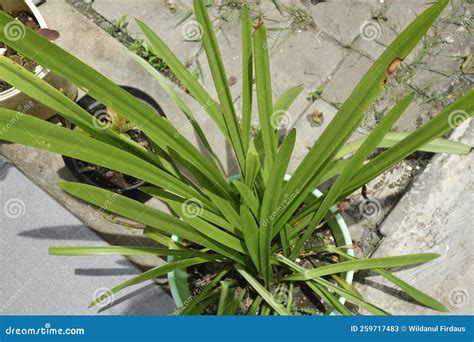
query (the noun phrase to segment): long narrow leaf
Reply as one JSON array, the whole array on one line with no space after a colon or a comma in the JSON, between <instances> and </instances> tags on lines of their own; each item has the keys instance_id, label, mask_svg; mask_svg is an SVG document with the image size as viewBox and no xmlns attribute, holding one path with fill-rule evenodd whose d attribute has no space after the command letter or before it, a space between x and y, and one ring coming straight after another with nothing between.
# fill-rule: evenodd
<instances>
[{"instance_id":1,"label":"long narrow leaf","mask_svg":"<svg viewBox=\"0 0 474 342\"><path fill-rule=\"evenodd\" d=\"M260 270L261 268L261 261L259 249L259 230L256 222L249 209L246 205L241 205L240 211L242 222L242 228L246 247L249 255L256 268Z\"/></svg>"},{"instance_id":2,"label":"long narrow leaf","mask_svg":"<svg viewBox=\"0 0 474 342\"><path fill-rule=\"evenodd\" d=\"M242 142L244 151L248 151L250 139L252 112L253 77L253 65L252 42L252 20L250 16L250 10L248 5L244 5L242 12Z\"/></svg>"},{"instance_id":3,"label":"long narrow leaf","mask_svg":"<svg viewBox=\"0 0 474 342\"><path fill-rule=\"evenodd\" d=\"M50 151L115 170L146 181L180 195L187 197L195 197L209 204L208 199L189 186L173 176L148 163L132 154L77 132L55 125L32 116L2 108L0 108L0 127L4 127L0 132L0 138L6 140Z\"/></svg>"},{"instance_id":4,"label":"long narrow leaf","mask_svg":"<svg viewBox=\"0 0 474 342\"><path fill-rule=\"evenodd\" d=\"M247 312L247 315L254 316L252 315L257 315L258 311L260 307L260 305L263 300L263 299L259 294L254 300L252 304Z\"/></svg>"},{"instance_id":5,"label":"long narrow leaf","mask_svg":"<svg viewBox=\"0 0 474 342\"><path fill-rule=\"evenodd\" d=\"M449 311L444 305L435 299L412 286L389 272L383 269L379 269L377 268L372 271L382 276L403 290L407 294L420 303L426 306L436 310L445 312ZM313 250L316 252L325 252L334 253L345 258L349 260L357 260L357 258L351 256L345 252L333 246L322 246Z\"/></svg>"},{"instance_id":6,"label":"long narrow leaf","mask_svg":"<svg viewBox=\"0 0 474 342\"><path fill-rule=\"evenodd\" d=\"M355 88L335 117L330 123L302 161L285 187L285 193L292 193L297 189L301 190L300 194L292 200L280 217L276 225L276 230L279 231L289 219L316 185L319 180L317 176L331 160L352 134L361 121L365 112L383 89L388 74L387 69L405 59L410 52L417 44L448 3L448 0L440 0L421 14L394 40L369 70Z\"/></svg>"},{"instance_id":7,"label":"long narrow leaf","mask_svg":"<svg viewBox=\"0 0 474 342\"><path fill-rule=\"evenodd\" d=\"M273 109L275 113L283 111L283 112L287 112L293 103L304 88L304 87L300 85L289 88L282 94L281 94L274 104Z\"/></svg>"},{"instance_id":8,"label":"long narrow leaf","mask_svg":"<svg viewBox=\"0 0 474 342\"><path fill-rule=\"evenodd\" d=\"M258 293L279 315L289 315L291 314L282 304L277 301L273 295L269 292L251 275L240 265L238 263L235 268L245 279Z\"/></svg>"},{"instance_id":9,"label":"long narrow leaf","mask_svg":"<svg viewBox=\"0 0 474 342\"><path fill-rule=\"evenodd\" d=\"M205 258L203 257L199 257L170 262L147 271L126 281L100 296L94 299L89 306L91 307L96 305L105 300L109 297L130 286L136 285L141 283L164 275L168 273L177 269L185 268L190 266L204 263L215 260L217 258L209 256Z\"/></svg>"},{"instance_id":10,"label":"long narrow leaf","mask_svg":"<svg viewBox=\"0 0 474 342\"><path fill-rule=\"evenodd\" d=\"M418 150L426 152L436 153L459 154L464 155L470 153L471 147L462 143L441 138L438 138L419 148ZM411 133L407 132L389 132L376 147L379 148L388 148L393 147L397 143L406 138ZM336 155L335 159L341 158L348 154L355 152L362 145L366 138L364 137L345 145Z\"/></svg>"},{"instance_id":11,"label":"long narrow leaf","mask_svg":"<svg viewBox=\"0 0 474 342\"><path fill-rule=\"evenodd\" d=\"M334 292L340 296L342 296L350 302L360 306L361 307L376 315L388 315L387 312L368 302L351 292L341 288L326 280L320 277L316 277L310 281L315 285L320 285L316 287L320 290L320 291L326 300L330 300L330 302L340 313L348 315L347 309L345 307L338 304L330 297L325 293L326 291L321 291L321 286L332 292ZM281 255L277 255L277 260L287 265L293 270L297 272L304 272L304 268L296 264L290 260ZM305 282L308 284L308 281Z\"/></svg>"},{"instance_id":12,"label":"long narrow leaf","mask_svg":"<svg viewBox=\"0 0 474 342\"><path fill-rule=\"evenodd\" d=\"M325 287L320 284L316 283L313 281L306 281L305 284L314 292L321 298L326 301L329 305L342 315L348 316L352 315L351 311L341 303L337 297L328 291Z\"/></svg>"},{"instance_id":13,"label":"long narrow leaf","mask_svg":"<svg viewBox=\"0 0 474 342\"><path fill-rule=\"evenodd\" d=\"M254 185L260 170L260 158L258 153L253 142L251 142L247 153L246 160L246 164L244 176L244 182L248 187L252 189Z\"/></svg>"},{"instance_id":14,"label":"long narrow leaf","mask_svg":"<svg viewBox=\"0 0 474 342\"><path fill-rule=\"evenodd\" d=\"M460 124L460 121L466 120L474 115L474 89L470 91L450 105L437 115L414 132L374 159L359 170L351 181L344 193L351 192L367 182L367 179L372 179L394 165L399 161L415 151L422 146L439 137L449 132L453 129L453 115L456 115L456 124Z\"/></svg>"},{"instance_id":15,"label":"long narrow leaf","mask_svg":"<svg viewBox=\"0 0 474 342\"><path fill-rule=\"evenodd\" d=\"M276 155L277 146L276 127L272 124L273 106L271 82L268 49L266 34L266 30L261 17L254 33L254 51L257 97L258 109L260 121L263 143L265 150L264 160L265 160L263 172L265 179L272 168L274 156Z\"/></svg>"},{"instance_id":16,"label":"long narrow leaf","mask_svg":"<svg viewBox=\"0 0 474 342\"><path fill-rule=\"evenodd\" d=\"M86 256L109 255L125 255L129 256L133 255L142 256L148 255L163 256L176 256L189 257L206 256L208 254L197 251L181 250L175 250L166 248L138 247L132 246L128 247L122 246L54 246L49 248L49 254L53 255L70 256Z\"/></svg>"},{"instance_id":17,"label":"long narrow leaf","mask_svg":"<svg viewBox=\"0 0 474 342\"><path fill-rule=\"evenodd\" d=\"M185 199L166 192L158 188L146 187L140 187L139 190L148 194L171 206L184 206L190 215L195 215L226 230L234 235L241 236L240 230L230 223L218 213L218 211L211 210L195 199Z\"/></svg>"},{"instance_id":18,"label":"long narrow leaf","mask_svg":"<svg viewBox=\"0 0 474 342\"><path fill-rule=\"evenodd\" d=\"M160 230L209 248L220 254L236 261L244 260L233 250L225 246L220 244L200 233L196 231L186 223L181 220L154 208L150 207L132 199L113 193L109 191L84 184L63 182L57 185L61 188L72 195L111 212L143 224L156 228Z\"/></svg>"},{"instance_id":19,"label":"long narrow leaf","mask_svg":"<svg viewBox=\"0 0 474 342\"><path fill-rule=\"evenodd\" d=\"M326 194L322 203L303 234L296 244L290 258L295 258L306 241L307 241L328 211L333 206L335 201L353 176L353 171L361 167L364 161L376 147L386 134L390 130L397 120L406 109L413 99L414 95L413 93L400 101L381 121L362 144L355 154L344 167L334 183Z\"/></svg>"},{"instance_id":20,"label":"long narrow leaf","mask_svg":"<svg viewBox=\"0 0 474 342\"><path fill-rule=\"evenodd\" d=\"M207 56L209 66L216 90L222 109L224 115L224 119L237 160L242 168L245 166L245 154L241 138L241 132L239 127L230 89L227 78L224 65L212 22L206 9L205 3L200 0L194 0L194 10L196 18L202 30L202 34L201 41Z\"/></svg>"},{"instance_id":21,"label":"long narrow leaf","mask_svg":"<svg viewBox=\"0 0 474 342\"><path fill-rule=\"evenodd\" d=\"M21 39L13 41L6 36L7 30L2 30L7 24L15 20L0 10L0 41L6 42L9 46L37 63L69 80L116 113L127 119L135 125L152 141L168 154L173 150L180 155L185 162L184 166L191 165L200 170L213 183L213 188L225 196L230 196L230 188L225 178L213 164L208 160L183 136L172 126L168 120L155 113L151 108L104 76L81 61L27 27Z\"/></svg>"},{"instance_id":22,"label":"long narrow leaf","mask_svg":"<svg viewBox=\"0 0 474 342\"><path fill-rule=\"evenodd\" d=\"M208 222L199 217L192 212L190 213L186 205L182 205L178 203L168 202L171 208L181 219L203 235L222 244L223 245L228 247L239 253L244 253L242 241L228 233Z\"/></svg>"},{"instance_id":23,"label":"long narrow leaf","mask_svg":"<svg viewBox=\"0 0 474 342\"><path fill-rule=\"evenodd\" d=\"M225 268L217 274L208 284L206 284L204 288L194 297L189 298L189 302L184 304L186 305L178 310L183 315L194 315L199 314L201 310L206 307L200 303L206 299L211 292L215 287L218 282L229 272L229 269Z\"/></svg>"},{"instance_id":24,"label":"long narrow leaf","mask_svg":"<svg viewBox=\"0 0 474 342\"><path fill-rule=\"evenodd\" d=\"M235 186L239 193L241 197L241 203L245 203L249 208L257 219L259 218L260 204L259 200L258 199L254 194L250 188L244 183L240 181L236 180L233 180L232 183Z\"/></svg>"},{"instance_id":25,"label":"long narrow leaf","mask_svg":"<svg viewBox=\"0 0 474 342\"><path fill-rule=\"evenodd\" d=\"M131 57L147 71L158 83L168 94L175 102L182 111L186 117L193 127L198 137L218 168L221 168L220 164L219 159L214 151L211 146L204 132L197 121L193 113L183 100L178 94L171 84L165 77L146 61L134 53L130 53Z\"/></svg>"},{"instance_id":26,"label":"long narrow leaf","mask_svg":"<svg viewBox=\"0 0 474 342\"><path fill-rule=\"evenodd\" d=\"M221 291L217 309L217 315L229 315L230 310L232 309L233 303L235 299L235 281L228 279L221 281L220 287Z\"/></svg>"},{"instance_id":27,"label":"long narrow leaf","mask_svg":"<svg viewBox=\"0 0 474 342\"><path fill-rule=\"evenodd\" d=\"M259 233L259 254L261 261L261 270L264 274L265 283L268 289L272 276L272 269L270 263L270 256L273 227L273 218L275 210L280 201L282 187L284 182L284 178L296 140L296 131L293 129L286 138L279 149L274 161L273 167L268 179L263 198L260 216Z\"/></svg>"},{"instance_id":28,"label":"long narrow leaf","mask_svg":"<svg viewBox=\"0 0 474 342\"><path fill-rule=\"evenodd\" d=\"M400 256L385 257L366 259L351 260L319 267L314 269L307 270L302 273L291 275L284 278L284 280L309 280L318 277L350 271L394 267L398 267L427 262L439 257L439 254L433 253L425 253L421 254L416 254Z\"/></svg>"},{"instance_id":29,"label":"long narrow leaf","mask_svg":"<svg viewBox=\"0 0 474 342\"><path fill-rule=\"evenodd\" d=\"M327 289L332 291L341 296L345 297L348 301L361 307L376 315L389 315L389 313L382 309L370 303L348 291L347 291L320 277L315 277L313 281L326 287Z\"/></svg>"},{"instance_id":30,"label":"long narrow leaf","mask_svg":"<svg viewBox=\"0 0 474 342\"><path fill-rule=\"evenodd\" d=\"M173 73L180 81L183 85L199 103L206 112L207 112L227 138L229 137L222 112L215 102L189 71L178 59L160 38L155 34L151 28L141 21L136 19L138 25L147 39L154 53L163 60Z\"/></svg>"}]
</instances>

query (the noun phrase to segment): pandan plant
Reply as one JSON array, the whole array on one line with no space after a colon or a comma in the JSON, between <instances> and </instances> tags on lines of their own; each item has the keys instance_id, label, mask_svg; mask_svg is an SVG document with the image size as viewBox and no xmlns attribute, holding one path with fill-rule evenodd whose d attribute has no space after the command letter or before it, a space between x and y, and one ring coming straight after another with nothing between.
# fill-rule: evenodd
<instances>
[{"instance_id":1,"label":"pandan plant","mask_svg":"<svg viewBox=\"0 0 474 342\"><path fill-rule=\"evenodd\" d=\"M232 148L239 167L238 175L226 175L205 133L171 83L141 59L135 58L172 97L192 124L206 151L200 152L165 118L158 116L145 105L95 70L27 28L22 39L9 42L3 28L14 19L0 12L0 39L29 58L69 80L144 132L153 144L153 151L144 148L109 127L102 128L92 117L64 95L7 58L0 57L1 77L82 129L86 134L72 131L8 109L0 108L0 138L80 159L144 180L150 185L140 189L167 204L172 214L154 208L121 195L85 184L62 182L57 185L68 193L109 212L143 224L145 236L161 245L157 248L115 246L101 247L50 247L50 253L55 255L80 256L113 254L171 256L171 260L130 279L93 300L92 306L128 287L177 271L205 270L206 282L185 301L178 314L232 314L289 315L307 312L295 298L317 300L323 311L348 315L352 313L342 299L374 314L388 313L363 297L345 277L350 271L371 270L387 279L420 304L442 312L447 310L444 305L390 273L385 269L427 262L440 256L430 253L362 259L354 257L350 245L338 246L333 242L337 237L334 231L328 243L313 243L327 222L336 219L332 207L418 149L436 152L469 153L469 147L442 139L453 127L453 114L457 123L474 115L474 91L469 91L411 134L390 134L390 130L413 99L413 94L408 94L388 112L367 137L354 144L347 143L371 104L384 89L385 84L427 31L447 4L449 0L440 0L424 11L393 41L358 84L325 130L290 177L285 175L294 148L297 131L293 129L280 139L273 115L287 110L303 88L299 86L290 88L274 101L272 95L265 25L260 17L254 24L245 5L242 14L242 104L241 121L237 115L213 25L203 1L194 0L194 13L202 31L202 44L207 56L218 99L212 98L190 72L147 25L137 20L153 52L163 60L181 83L215 123ZM251 134L252 103L257 102L260 128L255 135ZM330 179L332 186L321 196L312 196L313 189ZM369 156L378 146L385 149L372 160ZM256 99L252 97L255 79Z\"/></svg>"}]
</instances>

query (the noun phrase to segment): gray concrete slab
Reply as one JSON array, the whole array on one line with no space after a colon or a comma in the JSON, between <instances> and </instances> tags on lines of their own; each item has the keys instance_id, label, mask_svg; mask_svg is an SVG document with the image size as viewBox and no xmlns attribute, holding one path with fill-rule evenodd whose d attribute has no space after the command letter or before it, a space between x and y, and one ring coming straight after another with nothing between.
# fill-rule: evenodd
<instances>
[{"instance_id":1,"label":"gray concrete slab","mask_svg":"<svg viewBox=\"0 0 474 342\"><path fill-rule=\"evenodd\" d=\"M294 123L302 116L311 104L307 99L309 92L320 87L323 87L337 70L340 64L347 54L348 51L332 40L323 31L317 30L306 30L308 31L288 32L275 47L271 54L271 73L273 85L274 98L276 98L289 88L296 85L303 85L304 88L301 94L289 111L291 118Z\"/></svg>"},{"instance_id":2,"label":"gray concrete slab","mask_svg":"<svg viewBox=\"0 0 474 342\"><path fill-rule=\"evenodd\" d=\"M22 314L35 315L91 315L96 314L123 315L165 314L174 308L174 303L168 294L152 280L133 287L113 296L111 300L100 304L97 308L88 309L88 305L92 299L133 276L142 272L126 258L121 256L77 257L68 257L52 256L48 254L48 246L87 245L102 246L106 243L51 197L13 167L0 160L0 228L1 232L0 247L0 270L2 277L0 284L0 313L10 315Z\"/></svg>"},{"instance_id":3,"label":"gray concrete slab","mask_svg":"<svg viewBox=\"0 0 474 342\"><path fill-rule=\"evenodd\" d=\"M353 47L365 53L375 60L384 50L406 26L414 20L422 11L428 7L430 3L426 1L386 1L378 3L380 4L372 10L372 16L360 25L358 38L353 43Z\"/></svg>"},{"instance_id":4,"label":"gray concrete slab","mask_svg":"<svg viewBox=\"0 0 474 342\"><path fill-rule=\"evenodd\" d=\"M337 71L328 83L323 94L323 99L331 103L339 105L343 103L373 63L370 59L356 52L352 51L344 60Z\"/></svg>"},{"instance_id":5,"label":"gray concrete slab","mask_svg":"<svg viewBox=\"0 0 474 342\"><path fill-rule=\"evenodd\" d=\"M318 28L322 29L340 42L345 46L350 46L352 43L360 33L360 31L371 17L372 4L361 1L356 4L344 2L322 2L310 7L310 11Z\"/></svg>"},{"instance_id":6,"label":"gray concrete slab","mask_svg":"<svg viewBox=\"0 0 474 342\"><path fill-rule=\"evenodd\" d=\"M132 6L129 0L95 0L92 5L93 9L98 12L110 21L117 19L124 15L128 16L129 25L127 26L127 30L130 35L136 39L144 39L144 35L135 21L136 17L151 27L168 45L177 56L183 61L192 56L200 47L199 39L194 40L193 36L199 29L193 16L188 17L192 7L192 2L182 1L167 1L163 0L141 1L134 1Z\"/></svg>"},{"instance_id":7,"label":"gray concrete slab","mask_svg":"<svg viewBox=\"0 0 474 342\"><path fill-rule=\"evenodd\" d=\"M472 209L474 188L474 155L436 155L416 180L411 188L381 225L380 232L384 235L381 243L373 255L375 257L416 253L439 253L441 257L431 262L419 266L396 270L395 274L404 280L438 299L450 309L450 314L471 315L474 311L474 247L472 222L474 218ZM399 294L394 286L377 276L372 276L365 278L355 277L365 284L358 287L367 299L375 303L381 303L383 308L394 314L403 315L423 315L440 313L415 304ZM474 145L474 120L471 119L457 128L451 139Z\"/></svg>"},{"instance_id":8,"label":"gray concrete slab","mask_svg":"<svg viewBox=\"0 0 474 342\"><path fill-rule=\"evenodd\" d=\"M22 172L34 183L49 194L83 222L85 225L98 234L110 244L116 244L119 240L125 245L148 246L155 246L151 240L143 238L141 230L128 228L109 222L102 217L96 207L92 206L69 195L56 186L56 183L62 181L75 181L74 177L70 173L65 166L61 156L48 152L20 145L2 143L0 146L0 152L5 156ZM136 257L130 256L131 260L145 269L145 268L163 263L162 259L158 257ZM166 207L157 201L150 201L149 205L165 209Z\"/></svg>"},{"instance_id":9,"label":"gray concrete slab","mask_svg":"<svg viewBox=\"0 0 474 342\"><path fill-rule=\"evenodd\" d=\"M293 123L293 127L297 130L297 136L293 156L290 162L289 170L293 172L301 162L315 142L326 128L331 120L337 114L337 109L329 104L322 100L317 100L310 105L297 122ZM311 115L315 111L322 112L321 123L315 123Z\"/></svg>"}]
</instances>

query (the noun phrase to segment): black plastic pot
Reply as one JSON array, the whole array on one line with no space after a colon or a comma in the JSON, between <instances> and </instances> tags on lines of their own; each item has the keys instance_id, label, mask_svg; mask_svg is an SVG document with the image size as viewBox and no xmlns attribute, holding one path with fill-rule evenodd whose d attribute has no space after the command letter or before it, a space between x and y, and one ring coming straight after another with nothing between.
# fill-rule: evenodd
<instances>
[{"instance_id":1,"label":"black plastic pot","mask_svg":"<svg viewBox=\"0 0 474 342\"><path fill-rule=\"evenodd\" d=\"M92 170L98 166L65 156L62 156L66 166L77 180L81 182L99 187L134 198L140 197L142 193L136 189L141 186L145 185L144 181L104 168L100 167L100 170ZM106 108L103 104L88 95L86 95L77 101L77 104L91 114L99 118L102 111L105 112ZM153 109L159 115L166 117L161 107L154 99L144 92L135 88L127 86L120 86L125 90L139 99ZM103 174L105 173L116 176L127 184L119 184ZM75 129L73 124L67 124L70 129Z\"/></svg>"}]
</instances>

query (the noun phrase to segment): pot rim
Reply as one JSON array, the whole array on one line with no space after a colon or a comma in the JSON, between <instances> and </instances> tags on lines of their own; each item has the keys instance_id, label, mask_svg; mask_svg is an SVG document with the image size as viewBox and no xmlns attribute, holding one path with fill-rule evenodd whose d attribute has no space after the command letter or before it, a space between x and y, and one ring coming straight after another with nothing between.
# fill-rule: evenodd
<instances>
[{"instance_id":1,"label":"pot rim","mask_svg":"<svg viewBox=\"0 0 474 342\"><path fill-rule=\"evenodd\" d=\"M181 269L175 271L169 272L167 276L170 290L174 301L177 307L178 308L182 307L187 300L192 299L192 295L189 289L187 270L185 269ZM332 234L336 241L336 245L352 245L352 239L348 227L341 214L336 214L335 217L328 222ZM350 285L353 281L354 271L351 271L344 273L344 278ZM318 197L323 196L322 192L315 188L312 192L313 196ZM169 256L166 261L171 262L177 260L177 257L173 256ZM346 297L339 297L339 302L343 305L346 301ZM349 255L354 256L354 249L348 249L347 252ZM286 174L283 180L288 181L291 177L291 175ZM173 234L172 239L174 241L179 241L179 237ZM337 209L333 206L330 210L331 213L336 213ZM332 310L329 315L338 315L337 311ZM239 176L230 176L228 180L239 178Z\"/></svg>"}]
</instances>

